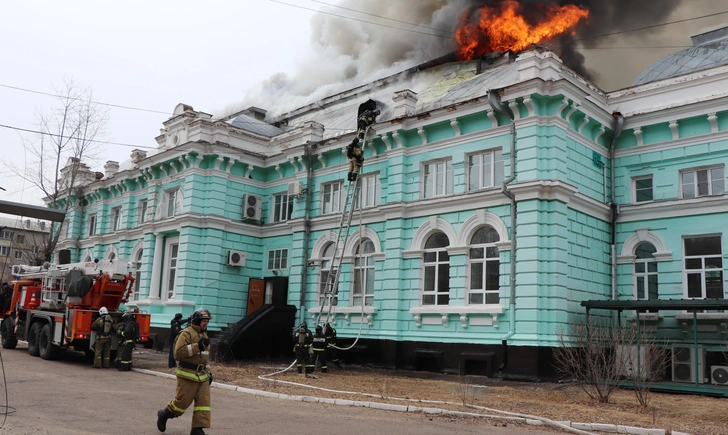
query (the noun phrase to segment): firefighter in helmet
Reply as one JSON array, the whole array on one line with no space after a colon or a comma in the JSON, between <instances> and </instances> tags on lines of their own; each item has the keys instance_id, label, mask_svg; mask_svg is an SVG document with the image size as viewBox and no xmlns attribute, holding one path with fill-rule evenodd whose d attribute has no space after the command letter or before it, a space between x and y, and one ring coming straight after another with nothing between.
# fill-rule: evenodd
<instances>
[{"instance_id":1,"label":"firefighter in helmet","mask_svg":"<svg viewBox=\"0 0 728 435\"><path fill-rule=\"evenodd\" d=\"M132 357L135 340L139 338L139 324L135 321L134 314L129 311L122 316L122 321L123 327L117 332L119 336L119 342L121 345L121 351L120 360L118 368L119 371L129 371L132 367Z\"/></svg>"},{"instance_id":2,"label":"firefighter in helmet","mask_svg":"<svg viewBox=\"0 0 728 435\"><path fill-rule=\"evenodd\" d=\"M174 317L170 323L170 335L169 342L170 340L169 363L169 368L174 368L176 365L174 354L175 340L177 336L182 329L182 325L189 323L189 318L183 321L182 319L183 317L182 313L176 313Z\"/></svg>"},{"instance_id":3,"label":"firefighter in helmet","mask_svg":"<svg viewBox=\"0 0 728 435\"><path fill-rule=\"evenodd\" d=\"M175 342L174 356L177 362L176 375L177 382L175 398L157 412L157 429L164 433L168 419L181 416L194 400L194 408L190 435L204 435L203 428L209 428L211 423L210 392L210 385L212 381L212 375L209 368L209 356L210 340L207 334L207 327L212 317L209 311L204 308L199 308L190 316L190 325L180 332Z\"/></svg>"},{"instance_id":4,"label":"firefighter in helmet","mask_svg":"<svg viewBox=\"0 0 728 435\"><path fill-rule=\"evenodd\" d=\"M95 353L94 357L93 368L110 368L111 335L115 331L114 324L112 317L110 316L106 307L101 307L99 310L99 316L92 324L91 329L96 332L96 338L94 346Z\"/></svg>"},{"instance_id":5,"label":"firefighter in helmet","mask_svg":"<svg viewBox=\"0 0 728 435\"><path fill-rule=\"evenodd\" d=\"M296 364L298 373L302 373L303 366L305 363L306 370L306 374L313 372L314 367L311 363L309 354L310 348L313 338L311 332L307 327L307 323L303 321L300 326L295 332L293 336L294 346L294 351L296 355Z\"/></svg>"},{"instance_id":6,"label":"firefighter in helmet","mask_svg":"<svg viewBox=\"0 0 728 435\"><path fill-rule=\"evenodd\" d=\"M337 338L336 331L331 325L331 324L327 322L324 327L324 333L327 339L327 343L328 355L327 359L331 361L337 368L341 368L341 364L338 355L338 349L336 349L336 342Z\"/></svg>"},{"instance_id":7,"label":"firefighter in helmet","mask_svg":"<svg viewBox=\"0 0 728 435\"><path fill-rule=\"evenodd\" d=\"M372 99L361 105L359 114L357 120L357 135L347 147L346 151L349 164L348 181L356 181L364 160L362 147L365 137L366 129L376 121L376 117L380 114L380 110L376 109L376 104ZM366 110L361 111L362 108Z\"/></svg>"},{"instance_id":8,"label":"firefighter in helmet","mask_svg":"<svg viewBox=\"0 0 728 435\"><path fill-rule=\"evenodd\" d=\"M315 329L315 333L313 337L312 343L313 353L313 359L312 364L315 368L317 358L320 363L322 373L326 373L328 368L327 363L327 355L328 342L325 334L321 325L316 325Z\"/></svg>"}]
</instances>

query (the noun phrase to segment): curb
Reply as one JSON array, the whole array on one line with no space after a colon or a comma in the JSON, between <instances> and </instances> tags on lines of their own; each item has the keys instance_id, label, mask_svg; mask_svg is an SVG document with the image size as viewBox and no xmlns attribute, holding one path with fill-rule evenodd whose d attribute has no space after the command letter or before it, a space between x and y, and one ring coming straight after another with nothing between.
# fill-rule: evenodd
<instances>
[{"instance_id":1,"label":"curb","mask_svg":"<svg viewBox=\"0 0 728 435\"><path fill-rule=\"evenodd\" d=\"M377 402L370 402L341 399L322 398L313 396L291 395L258 390L216 382L212 382L211 387L239 392L256 396L285 400L299 401L309 403L322 403L343 406L361 407L399 412L419 412L428 414L466 417L489 418L496 418L512 422L540 426L546 425L543 421L518 417L511 417L496 415L490 415L447 410L439 408L389 404ZM620 425L558 421L559 424L579 430L634 435L666 435L666 431L662 429L651 429ZM136 368L131 370L141 373L171 379L176 379L175 375ZM672 435L691 435L687 433L672 431Z\"/></svg>"}]
</instances>

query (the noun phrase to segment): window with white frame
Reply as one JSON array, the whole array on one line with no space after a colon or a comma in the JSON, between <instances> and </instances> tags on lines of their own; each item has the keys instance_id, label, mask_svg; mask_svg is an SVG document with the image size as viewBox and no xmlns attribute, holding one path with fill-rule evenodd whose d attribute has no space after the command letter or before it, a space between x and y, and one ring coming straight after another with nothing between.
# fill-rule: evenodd
<instances>
[{"instance_id":1,"label":"window with white frame","mask_svg":"<svg viewBox=\"0 0 728 435\"><path fill-rule=\"evenodd\" d=\"M699 299L708 298L724 298L723 284L722 247L721 236L704 236L684 238L684 280L686 284L687 292L686 297Z\"/></svg>"},{"instance_id":2,"label":"window with white frame","mask_svg":"<svg viewBox=\"0 0 728 435\"><path fill-rule=\"evenodd\" d=\"M59 234L62 236L64 233L66 239L70 239L72 236L73 230L72 232L72 227L69 221L64 221L61 225L62 225L62 227Z\"/></svg>"},{"instance_id":3,"label":"window with white frame","mask_svg":"<svg viewBox=\"0 0 728 435\"><path fill-rule=\"evenodd\" d=\"M22 251L16 249L14 252L14 258L17 259L21 259L22 257Z\"/></svg>"},{"instance_id":4,"label":"window with white frame","mask_svg":"<svg viewBox=\"0 0 728 435\"><path fill-rule=\"evenodd\" d=\"M141 224L145 223L147 219L148 205L148 201L147 199L143 199L138 202L138 223Z\"/></svg>"},{"instance_id":5,"label":"window with white frame","mask_svg":"<svg viewBox=\"0 0 728 435\"><path fill-rule=\"evenodd\" d=\"M492 187L502 183L504 175L504 165L501 148L481 153L473 154L468 156L468 190L474 190Z\"/></svg>"},{"instance_id":6,"label":"window with white frame","mask_svg":"<svg viewBox=\"0 0 728 435\"><path fill-rule=\"evenodd\" d=\"M319 275L318 305L321 306L328 301L325 300L329 277L331 273L331 269L336 251L334 242L330 242L325 247L322 254L323 261L322 259ZM336 305L339 299L335 298L331 303L332 305Z\"/></svg>"},{"instance_id":7,"label":"window with white frame","mask_svg":"<svg viewBox=\"0 0 728 435\"><path fill-rule=\"evenodd\" d=\"M133 266L135 271L134 277L135 277L134 287L132 296L132 300L139 300L139 294L141 278L142 260L143 253L143 249L140 249L137 254L134 260Z\"/></svg>"},{"instance_id":8,"label":"window with white frame","mask_svg":"<svg viewBox=\"0 0 728 435\"><path fill-rule=\"evenodd\" d=\"M652 175L637 177L633 178L634 194L634 202L637 203L651 201L654 199L653 188L653 178Z\"/></svg>"},{"instance_id":9,"label":"window with white frame","mask_svg":"<svg viewBox=\"0 0 728 435\"><path fill-rule=\"evenodd\" d=\"M14 232L10 230L2 229L4 230L0 230L0 238L5 239L12 239L14 234Z\"/></svg>"},{"instance_id":10,"label":"window with white frame","mask_svg":"<svg viewBox=\"0 0 728 435\"><path fill-rule=\"evenodd\" d=\"M500 287L499 283L500 277L499 273L500 265L500 258L498 249L495 244L501 239L496 230L488 225L477 230L471 239L468 260L469 279L468 298L468 304L498 304Z\"/></svg>"},{"instance_id":11,"label":"window with white frame","mask_svg":"<svg viewBox=\"0 0 728 435\"><path fill-rule=\"evenodd\" d=\"M725 183L724 166L694 170L684 171L680 172L682 195L683 198L689 198L712 195L719 195L725 193Z\"/></svg>"},{"instance_id":12,"label":"window with white frame","mask_svg":"<svg viewBox=\"0 0 728 435\"><path fill-rule=\"evenodd\" d=\"M451 160L439 160L441 161L430 162L423 165L422 174L423 183L422 194L425 199L443 195L452 194L453 190L453 168Z\"/></svg>"},{"instance_id":13,"label":"window with white frame","mask_svg":"<svg viewBox=\"0 0 728 435\"><path fill-rule=\"evenodd\" d=\"M341 198L342 200L341 189L342 183L339 181L331 183L326 183L322 185L322 214L336 213L341 211Z\"/></svg>"},{"instance_id":14,"label":"window with white frame","mask_svg":"<svg viewBox=\"0 0 728 435\"><path fill-rule=\"evenodd\" d=\"M375 263L372 256L375 252L375 247L370 239L364 239L357 247L355 251L353 284L352 295L352 306L362 306L362 296L364 299L364 305L372 306L374 297Z\"/></svg>"},{"instance_id":15,"label":"window with white frame","mask_svg":"<svg viewBox=\"0 0 728 435\"><path fill-rule=\"evenodd\" d=\"M178 193L178 189L174 189L166 192L166 218L174 217L178 211L177 200Z\"/></svg>"},{"instance_id":16,"label":"window with white frame","mask_svg":"<svg viewBox=\"0 0 728 435\"><path fill-rule=\"evenodd\" d=\"M112 231L116 231L120 229L121 229L122 222L122 218L121 207L114 207L116 208L112 208L111 213L112 227Z\"/></svg>"},{"instance_id":17,"label":"window with white frame","mask_svg":"<svg viewBox=\"0 0 728 435\"><path fill-rule=\"evenodd\" d=\"M39 253L39 246L33 246L32 249L32 253L36 255Z\"/></svg>"},{"instance_id":18,"label":"window with white frame","mask_svg":"<svg viewBox=\"0 0 728 435\"><path fill-rule=\"evenodd\" d=\"M291 218L293 207L293 201L288 198L290 197L286 194L278 194L273 196L273 223L286 221Z\"/></svg>"},{"instance_id":19,"label":"window with white frame","mask_svg":"<svg viewBox=\"0 0 728 435\"><path fill-rule=\"evenodd\" d=\"M381 187L378 173L369 174L361 176L360 187L360 195L363 208L370 208L380 205L381 191ZM353 205L353 209L358 210L359 208L359 198L354 198Z\"/></svg>"},{"instance_id":20,"label":"window with white frame","mask_svg":"<svg viewBox=\"0 0 728 435\"><path fill-rule=\"evenodd\" d=\"M166 262L164 284L165 282L165 291L166 299L174 299L175 294L177 278L177 268L179 252L179 238L168 239L165 250L167 257Z\"/></svg>"},{"instance_id":21,"label":"window with white frame","mask_svg":"<svg viewBox=\"0 0 728 435\"><path fill-rule=\"evenodd\" d=\"M11 250L9 246L0 246L0 256L9 256Z\"/></svg>"},{"instance_id":22,"label":"window with white frame","mask_svg":"<svg viewBox=\"0 0 728 435\"><path fill-rule=\"evenodd\" d=\"M288 249L275 249L268 252L268 270L287 269L287 265Z\"/></svg>"},{"instance_id":23,"label":"window with white frame","mask_svg":"<svg viewBox=\"0 0 728 435\"><path fill-rule=\"evenodd\" d=\"M90 214L88 218L88 236L93 236L96 234L97 216L96 214Z\"/></svg>"},{"instance_id":24,"label":"window with white frame","mask_svg":"<svg viewBox=\"0 0 728 435\"><path fill-rule=\"evenodd\" d=\"M642 243L635 249L634 279L635 299L640 300L658 300L658 271L657 262L654 256L656 249L651 243Z\"/></svg>"},{"instance_id":25,"label":"window with white frame","mask_svg":"<svg viewBox=\"0 0 728 435\"><path fill-rule=\"evenodd\" d=\"M449 245L449 239L443 232L437 232L430 236L425 243L425 251L423 257L423 280L422 305L449 305L449 286L450 270L449 255L445 248Z\"/></svg>"}]
</instances>

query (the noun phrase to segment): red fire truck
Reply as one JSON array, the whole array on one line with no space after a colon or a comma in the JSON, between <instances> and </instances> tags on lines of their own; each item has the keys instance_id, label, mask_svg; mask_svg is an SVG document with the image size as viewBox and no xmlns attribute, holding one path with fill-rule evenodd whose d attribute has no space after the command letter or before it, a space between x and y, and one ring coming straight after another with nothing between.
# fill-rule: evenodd
<instances>
[{"instance_id":1,"label":"red fire truck","mask_svg":"<svg viewBox=\"0 0 728 435\"><path fill-rule=\"evenodd\" d=\"M119 321L124 313L119 310L120 305L127 302L133 288L134 279L124 259L114 259L71 264L43 266L13 266L14 281L9 282L14 292L8 310L0 312L1 321L0 328L2 348L14 350L19 340L27 341L29 354L46 359L55 359L62 350L70 348L92 355L95 333L90 329L101 307L106 307L115 322ZM140 327L139 342L149 341L150 314L131 310ZM116 349L116 337L112 335L112 349Z\"/></svg>"}]
</instances>

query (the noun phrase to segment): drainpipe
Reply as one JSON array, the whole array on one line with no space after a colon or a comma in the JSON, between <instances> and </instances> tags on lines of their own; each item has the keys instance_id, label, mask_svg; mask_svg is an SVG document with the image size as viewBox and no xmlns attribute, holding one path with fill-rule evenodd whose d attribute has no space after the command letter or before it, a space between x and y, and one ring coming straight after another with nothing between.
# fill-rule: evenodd
<instances>
[{"instance_id":1,"label":"drainpipe","mask_svg":"<svg viewBox=\"0 0 728 435\"><path fill-rule=\"evenodd\" d=\"M312 150L313 144L310 142L306 142L304 149L307 165L307 180L305 190L305 206L304 229L303 254L301 278L301 293L299 306L301 310L301 321L305 320L306 313L305 310L305 303L307 283L307 274L308 266L307 262L310 231L310 207L312 188L311 190L313 173L312 164Z\"/></svg>"},{"instance_id":2,"label":"drainpipe","mask_svg":"<svg viewBox=\"0 0 728 435\"><path fill-rule=\"evenodd\" d=\"M512 183L516 177L516 135L515 116L509 107L503 105L500 100L500 97L497 91L488 90L488 100L493 110L502 114L508 117L510 121L510 157L511 175L502 182L501 190L503 194L509 198L511 202L511 252L510 277L510 289L509 332L502 338L503 356L503 363L500 367L501 370L507 366L507 343L510 338L515 335L516 330L515 323L515 309L516 301L515 297L516 275L517 234L516 227L517 205L515 195L508 190L508 184Z\"/></svg>"},{"instance_id":3,"label":"drainpipe","mask_svg":"<svg viewBox=\"0 0 728 435\"><path fill-rule=\"evenodd\" d=\"M610 204L611 212L611 257L612 262L611 269L612 300L617 300L617 271L616 234L616 223L619 212L616 202L615 181L615 150L616 142L623 129L624 123L624 119L620 112L616 112L612 114L615 119L615 128L610 145L610 164L611 200Z\"/></svg>"}]
</instances>

